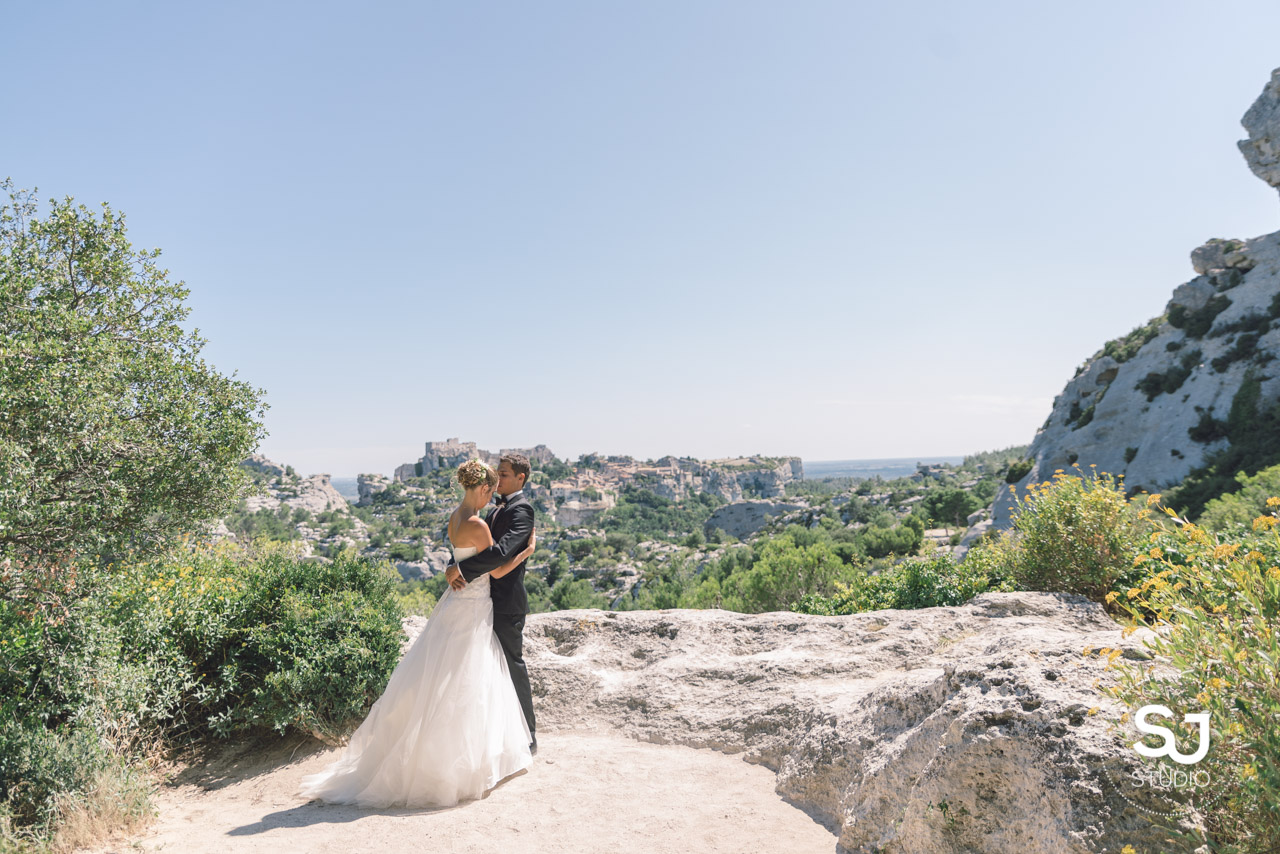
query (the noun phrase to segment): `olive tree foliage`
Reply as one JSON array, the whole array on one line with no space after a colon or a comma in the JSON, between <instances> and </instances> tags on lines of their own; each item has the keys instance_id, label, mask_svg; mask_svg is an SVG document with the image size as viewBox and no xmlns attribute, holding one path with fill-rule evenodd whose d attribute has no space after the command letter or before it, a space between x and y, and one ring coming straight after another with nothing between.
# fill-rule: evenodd
<instances>
[{"instance_id":1,"label":"olive tree foliage","mask_svg":"<svg viewBox=\"0 0 1280 854\"><path fill-rule=\"evenodd\" d=\"M47 217L39 219L35 195L0 181L0 561L30 565L73 556L105 558L128 550L151 551L232 509L248 482L239 464L264 437L262 391L220 374L199 357L205 340L179 326L189 313L183 302L190 291L157 265L159 250L135 250L126 237L125 218L104 203L100 215L68 198L50 203Z\"/></svg>"}]
</instances>

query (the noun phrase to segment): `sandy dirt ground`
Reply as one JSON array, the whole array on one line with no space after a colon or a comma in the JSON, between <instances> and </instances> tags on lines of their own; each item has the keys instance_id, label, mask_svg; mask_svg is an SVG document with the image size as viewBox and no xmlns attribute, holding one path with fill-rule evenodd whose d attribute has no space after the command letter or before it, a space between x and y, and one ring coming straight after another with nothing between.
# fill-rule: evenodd
<instances>
[{"instance_id":1,"label":"sandy dirt ground","mask_svg":"<svg viewBox=\"0 0 1280 854\"><path fill-rule=\"evenodd\" d=\"M595 854L599 852L752 852L785 850L791 854L834 854L837 836L775 793L773 771L712 750L649 744L606 733L540 733L540 752L531 768L503 782L483 799L439 810L370 809L305 802L295 792L302 776L319 771L338 754L297 740L249 749L188 767L157 793L158 819L143 835L93 849L98 854L123 854L140 851L190 854L328 852L335 854L406 852Z\"/></svg>"}]
</instances>

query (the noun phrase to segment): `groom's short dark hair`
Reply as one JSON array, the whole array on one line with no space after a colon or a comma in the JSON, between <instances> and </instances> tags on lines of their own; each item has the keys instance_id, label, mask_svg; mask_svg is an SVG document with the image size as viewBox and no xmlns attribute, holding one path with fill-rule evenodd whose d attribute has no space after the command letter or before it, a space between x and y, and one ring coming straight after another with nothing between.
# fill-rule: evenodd
<instances>
[{"instance_id":1,"label":"groom's short dark hair","mask_svg":"<svg viewBox=\"0 0 1280 854\"><path fill-rule=\"evenodd\" d=\"M522 454L513 452L503 454L500 459L500 463L506 463L511 467L513 474L523 476L522 484L527 483L531 472L531 466L527 457Z\"/></svg>"}]
</instances>

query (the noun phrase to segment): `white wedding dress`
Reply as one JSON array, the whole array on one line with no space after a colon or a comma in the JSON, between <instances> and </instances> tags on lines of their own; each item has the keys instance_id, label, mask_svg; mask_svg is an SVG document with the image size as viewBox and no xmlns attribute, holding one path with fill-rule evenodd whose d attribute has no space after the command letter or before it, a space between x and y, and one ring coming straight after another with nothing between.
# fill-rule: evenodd
<instances>
[{"instance_id":1,"label":"white wedding dress","mask_svg":"<svg viewBox=\"0 0 1280 854\"><path fill-rule=\"evenodd\" d=\"M323 772L303 778L300 795L329 802L370 806L443 807L478 798L501 780L531 765L530 734L501 648L493 630L493 611L488 574L459 590L447 589L433 610L427 624L393 672L386 689L352 737L340 758ZM476 548L456 548L455 562L474 555Z\"/></svg>"}]
</instances>

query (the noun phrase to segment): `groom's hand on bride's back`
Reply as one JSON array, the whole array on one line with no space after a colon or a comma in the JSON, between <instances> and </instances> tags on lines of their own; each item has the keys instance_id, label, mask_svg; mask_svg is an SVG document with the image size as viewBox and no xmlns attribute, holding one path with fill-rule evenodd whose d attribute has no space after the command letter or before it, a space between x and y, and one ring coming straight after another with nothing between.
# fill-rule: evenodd
<instances>
[{"instance_id":1,"label":"groom's hand on bride's back","mask_svg":"<svg viewBox=\"0 0 1280 854\"><path fill-rule=\"evenodd\" d=\"M446 569L445 573L447 581L452 588L456 590L461 590L468 584L462 576L461 572L456 564L450 564Z\"/></svg>"}]
</instances>

